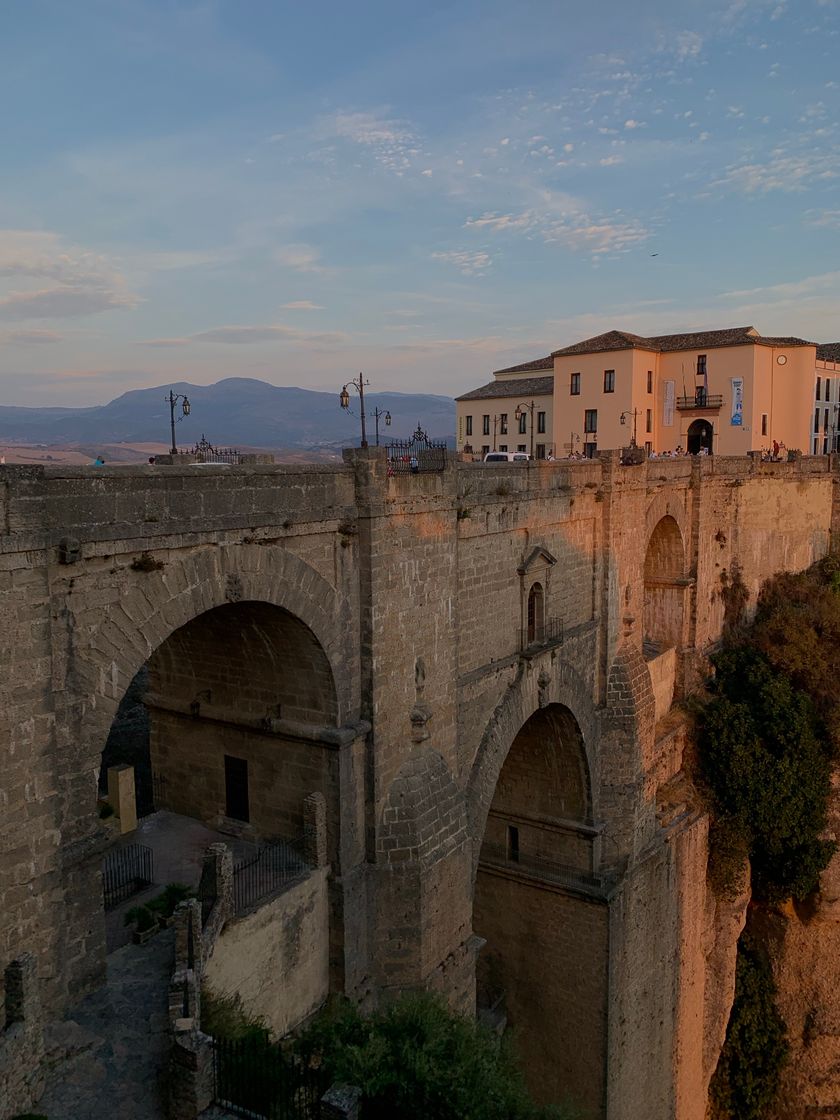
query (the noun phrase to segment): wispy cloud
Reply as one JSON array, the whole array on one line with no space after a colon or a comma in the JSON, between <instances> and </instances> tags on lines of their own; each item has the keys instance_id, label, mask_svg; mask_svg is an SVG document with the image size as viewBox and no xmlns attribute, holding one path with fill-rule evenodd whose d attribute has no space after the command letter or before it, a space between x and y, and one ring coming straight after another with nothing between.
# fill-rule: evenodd
<instances>
[{"instance_id":1,"label":"wispy cloud","mask_svg":"<svg viewBox=\"0 0 840 1120\"><path fill-rule=\"evenodd\" d=\"M649 232L641 222L618 215L593 217L582 204L571 198L548 198L542 211L531 210L518 214L485 214L478 218L466 220L466 228L486 229L497 233L517 231L538 235L547 244L560 246L572 252L588 252L594 256L625 251L648 238ZM620 162L620 157L613 157L611 162Z\"/></svg>"},{"instance_id":2,"label":"wispy cloud","mask_svg":"<svg viewBox=\"0 0 840 1120\"><path fill-rule=\"evenodd\" d=\"M121 273L107 257L67 243L57 234L49 231L1 230L0 235L0 277L13 282L15 288L0 295L0 320L8 321L85 316L111 310L133 308L139 303L138 297L129 291Z\"/></svg>"},{"instance_id":3,"label":"wispy cloud","mask_svg":"<svg viewBox=\"0 0 840 1120\"><path fill-rule=\"evenodd\" d=\"M789 193L801 191L818 182L836 178L838 174L838 156L825 151L817 150L811 152L789 153L785 148L776 148L763 160L746 161L728 166L724 174L713 182L713 186L729 187L747 194L763 194L773 191Z\"/></svg>"},{"instance_id":4,"label":"wispy cloud","mask_svg":"<svg viewBox=\"0 0 840 1120\"><path fill-rule=\"evenodd\" d=\"M280 266L301 272L320 273L327 271L321 263L321 251L311 245L303 244L289 244L275 249L273 253L273 259Z\"/></svg>"},{"instance_id":5,"label":"wispy cloud","mask_svg":"<svg viewBox=\"0 0 840 1120\"><path fill-rule=\"evenodd\" d=\"M328 122L328 129L337 137L369 149L376 161L390 171L402 176L412 165L413 159L419 154L420 148L412 128L405 122L391 118L384 112L340 112Z\"/></svg>"},{"instance_id":6,"label":"wispy cloud","mask_svg":"<svg viewBox=\"0 0 840 1120\"><path fill-rule=\"evenodd\" d=\"M56 344L64 341L64 336L53 330L34 328L28 329L10 330L0 334L0 343L10 345L22 346L52 344Z\"/></svg>"},{"instance_id":7,"label":"wispy cloud","mask_svg":"<svg viewBox=\"0 0 840 1120\"><path fill-rule=\"evenodd\" d=\"M300 300L288 302L280 306L282 310L292 310L311 311L324 310L323 306L315 303L310 300Z\"/></svg>"},{"instance_id":8,"label":"wispy cloud","mask_svg":"<svg viewBox=\"0 0 840 1120\"><path fill-rule=\"evenodd\" d=\"M265 325L227 325L201 331L185 337L157 338L139 341L138 345L154 348L176 348L198 343L205 343L229 345L250 345L287 342L326 345L346 343L350 337L346 332L337 331L321 332L308 332L281 324L269 324Z\"/></svg>"},{"instance_id":9,"label":"wispy cloud","mask_svg":"<svg viewBox=\"0 0 840 1120\"><path fill-rule=\"evenodd\" d=\"M454 265L463 275L472 276L483 276L492 265L492 257L485 251L451 250L431 253L432 259Z\"/></svg>"}]
</instances>

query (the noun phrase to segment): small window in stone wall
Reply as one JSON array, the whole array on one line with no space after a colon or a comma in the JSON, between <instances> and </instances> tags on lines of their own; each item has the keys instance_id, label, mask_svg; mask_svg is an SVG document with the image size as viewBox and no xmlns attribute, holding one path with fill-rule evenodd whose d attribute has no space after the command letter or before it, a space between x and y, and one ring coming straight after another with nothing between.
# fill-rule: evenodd
<instances>
[{"instance_id":1,"label":"small window in stone wall","mask_svg":"<svg viewBox=\"0 0 840 1120\"><path fill-rule=\"evenodd\" d=\"M768 434L768 418L767 414L762 414L761 427L761 433L764 437Z\"/></svg>"}]
</instances>

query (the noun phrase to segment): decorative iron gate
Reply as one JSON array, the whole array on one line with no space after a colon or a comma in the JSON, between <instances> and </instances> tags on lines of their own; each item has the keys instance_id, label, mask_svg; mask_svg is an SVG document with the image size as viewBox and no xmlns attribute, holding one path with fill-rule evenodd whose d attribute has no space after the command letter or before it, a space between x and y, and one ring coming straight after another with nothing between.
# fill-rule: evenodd
<instances>
[{"instance_id":1,"label":"decorative iron gate","mask_svg":"<svg viewBox=\"0 0 840 1120\"><path fill-rule=\"evenodd\" d=\"M395 441L387 446L388 474L417 473L444 471L447 461L447 446L444 440L437 441L429 439L428 435L419 425L409 440Z\"/></svg>"},{"instance_id":2,"label":"decorative iron gate","mask_svg":"<svg viewBox=\"0 0 840 1120\"><path fill-rule=\"evenodd\" d=\"M232 448L217 448L209 442L203 433L201 438L191 449L180 453L192 456L200 463L214 463L236 465L240 463L240 452Z\"/></svg>"},{"instance_id":3,"label":"decorative iron gate","mask_svg":"<svg viewBox=\"0 0 840 1120\"><path fill-rule=\"evenodd\" d=\"M213 1038L215 1090L215 1103L236 1115L262 1120L318 1120L320 1099L328 1086L321 1071L307 1067L296 1058L283 1052L282 1044L269 1042L263 1034L235 1040Z\"/></svg>"}]
</instances>

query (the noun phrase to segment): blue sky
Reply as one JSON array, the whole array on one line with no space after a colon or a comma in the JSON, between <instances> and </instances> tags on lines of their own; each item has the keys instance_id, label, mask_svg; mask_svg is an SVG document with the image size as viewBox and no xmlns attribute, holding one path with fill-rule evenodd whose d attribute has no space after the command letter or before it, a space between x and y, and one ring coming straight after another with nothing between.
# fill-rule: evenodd
<instances>
[{"instance_id":1,"label":"blue sky","mask_svg":"<svg viewBox=\"0 0 840 1120\"><path fill-rule=\"evenodd\" d=\"M4 0L0 7L0 151L0 402L8 404L93 404L133 388L183 379L202 384L235 375L334 390L361 368L375 388L457 394L488 379L490 372L613 327L648 333L752 324L765 333L840 340L840 0L632 0L381 3L148 0Z\"/></svg>"}]
</instances>

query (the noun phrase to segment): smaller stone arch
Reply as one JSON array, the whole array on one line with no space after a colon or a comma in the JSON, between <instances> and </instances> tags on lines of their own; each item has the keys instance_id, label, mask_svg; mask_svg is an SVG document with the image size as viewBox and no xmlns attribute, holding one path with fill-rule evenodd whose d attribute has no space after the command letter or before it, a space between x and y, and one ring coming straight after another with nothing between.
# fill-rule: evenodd
<instances>
[{"instance_id":1,"label":"smaller stone arch","mask_svg":"<svg viewBox=\"0 0 840 1120\"><path fill-rule=\"evenodd\" d=\"M653 657L667 649L681 646L684 640L686 592L690 584L686 571L685 547L678 523L672 515L666 514L657 523L649 537L644 559L644 645L646 656Z\"/></svg>"}]
</instances>

